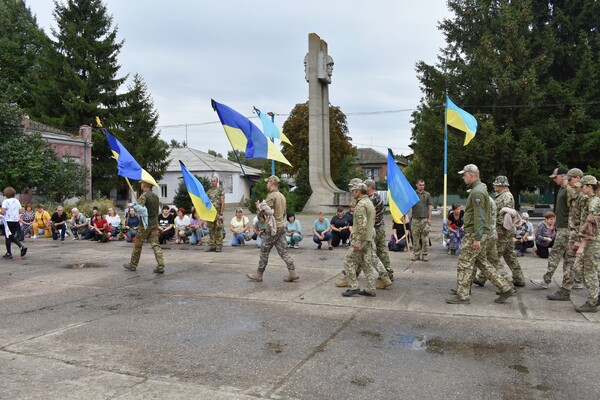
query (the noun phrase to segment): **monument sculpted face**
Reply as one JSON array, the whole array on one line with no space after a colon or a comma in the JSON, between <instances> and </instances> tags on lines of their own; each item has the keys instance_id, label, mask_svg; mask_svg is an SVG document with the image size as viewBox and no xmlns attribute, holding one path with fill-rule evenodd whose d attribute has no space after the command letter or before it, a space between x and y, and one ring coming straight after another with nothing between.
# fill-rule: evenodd
<instances>
[{"instance_id":1,"label":"monument sculpted face","mask_svg":"<svg viewBox=\"0 0 600 400\"><path fill-rule=\"evenodd\" d=\"M334 64L334 61L332 57L319 51L318 58L317 78L324 84L330 84L332 80L332 76ZM309 54L306 54L304 58L304 63L305 79L308 83L310 80L310 71L308 65L308 60Z\"/></svg>"}]
</instances>

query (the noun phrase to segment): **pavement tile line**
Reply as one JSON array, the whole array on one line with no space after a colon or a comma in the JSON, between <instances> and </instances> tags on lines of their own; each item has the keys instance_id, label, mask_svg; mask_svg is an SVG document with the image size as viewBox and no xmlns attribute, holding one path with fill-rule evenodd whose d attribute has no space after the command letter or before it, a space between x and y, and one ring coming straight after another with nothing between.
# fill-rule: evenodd
<instances>
[{"instance_id":1,"label":"pavement tile line","mask_svg":"<svg viewBox=\"0 0 600 400\"><path fill-rule=\"evenodd\" d=\"M283 387L288 379L298 371L307 363L317 354L325 351L328 343L334 339L337 335L348 327L356 318L358 311L357 310L348 318L334 331L321 343L310 353L303 359L298 363L284 376L277 382L273 386L265 395L266 398L270 398L274 393Z\"/></svg>"}]
</instances>

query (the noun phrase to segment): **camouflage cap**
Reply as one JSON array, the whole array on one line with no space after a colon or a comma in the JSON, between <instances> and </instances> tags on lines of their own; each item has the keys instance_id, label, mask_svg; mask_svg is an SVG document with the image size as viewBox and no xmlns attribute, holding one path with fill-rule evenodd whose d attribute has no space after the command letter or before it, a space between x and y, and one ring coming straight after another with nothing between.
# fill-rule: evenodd
<instances>
[{"instance_id":1,"label":"camouflage cap","mask_svg":"<svg viewBox=\"0 0 600 400\"><path fill-rule=\"evenodd\" d=\"M494 186L510 186L509 183L508 178L505 176L497 176L494 182L493 183Z\"/></svg>"},{"instance_id":2,"label":"camouflage cap","mask_svg":"<svg viewBox=\"0 0 600 400\"><path fill-rule=\"evenodd\" d=\"M274 183L278 184L280 183L280 179L279 177L275 175L271 175L271 176L265 179L265 182L269 182L270 181Z\"/></svg>"},{"instance_id":3,"label":"camouflage cap","mask_svg":"<svg viewBox=\"0 0 600 400\"><path fill-rule=\"evenodd\" d=\"M567 176L568 178L581 177L584 175L581 169L576 168L572 168L567 172Z\"/></svg>"},{"instance_id":4,"label":"camouflage cap","mask_svg":"<svg viewBox=\"0 0 600 400\"><path fill-rule=\"evenodd\" d=\"M459 171L458 174L463 174L466 172L479 173L479 170L477 166L473 164L468 164L462 169L464 170Z\"/></svg>"},{"instance_id":5,"label":"camouflage cap","mask_svg":"<svg viewBox=\"0 0 600 400\"><path fill-rule=\"evenodd\" d=\"M368 187L370 187L376 189L376 182L372 179L368 179L364 181L364 184Z\"/></svg>"},{"instance_id":6,"label":"camouflage cap","mask_svg":"<svg viewBox=\"0 0 600 400\"><path fill-rule=\"evenodd\" d=\"M350 185L349 186L349 190L355 190L366 191L367 189L367 184L366 186L364 182L360 182Z\"/></svg>"},{"instance_id":7,"label":"camouflage cap","mask_svg":"<svg viewBox=\"0 0 600 400\"><path fill-rule=\"evenodd\" d=\"M597 185L598 183L597 179L594 176L590 175L584 175L580 181L581 186L582 185Z\"/></svg>"},{"instance_id":8,"label":"camouflage cap","mask_svg":"<svg viewBox=\"0 0 600 400\"><path fill-rule=\"evenodd\" d=\"M359 183L363 183L362 179L356 178L352 178L348 184L349 189L352 190L351 187Z\"/></svg>"}]
</instances>

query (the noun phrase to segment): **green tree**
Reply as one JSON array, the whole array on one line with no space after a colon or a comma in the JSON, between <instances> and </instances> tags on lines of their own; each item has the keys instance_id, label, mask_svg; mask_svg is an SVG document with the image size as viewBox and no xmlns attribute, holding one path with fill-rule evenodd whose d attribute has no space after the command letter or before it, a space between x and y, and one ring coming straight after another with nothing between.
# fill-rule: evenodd
<instances>
[{"instance_id":1,"label":"green tree","mask_svg":"<svg viewBox=\"0 0 600 400\"><path fill-rule=\"evenodd\" d=\"M186 211L186 213L190 213L191 209L193 205L190 198L185 182L181 180L175 195L173 199L173 202L177 208L183 207ZM203 187L206 193L210 188L210 179L207 177L200 177L197 175L194 176L199 180Z\"/></svg>"},{"instance_id":2,"label":"green tree","mask_svg":"<svg viewBox=\"0 0 600 400\"><path fill-rule=\"evenodd\" d=\"M217 152L217 151L210 149L209 149L207 153L216 157L223 158L223 155L222 154Z\"/></svg>"},{"instance_id":3,"label":"green tree","mask_svg":"<svg viewBox=\"0 0 600 400\"><path fill-rule=\"evenodd\" d=\"M176 148L182 148L186 147L186 145L185 141L181 142L181 143L179 142L175 139L171 139L169 146L171 149Z\"/></svg>"},{"instance_id":4,"label":"green tree","mask_svg":"<svg viewBox=\"0 0 600 400\"><path fill-rule=\"evenodd\" d=\"M309 150L309 139L308 135L309 127L308 102L295 105L290 115L283 125L283 130L294 146L284 145L282 152L292 165L292 167L284 166L284 171L293 174L297 173L299 167L303 160L308 160ZM346 156L356 156L356 149L350 144L351 138L348 134L349 132L345 114L337 107L329 105L330 119L330 138L331 176L334 181L338 181L342 173L342 167L343 161Z\"/></svg>"},{"instance_id":5,"label":"green tree","mask_svg":"<svg viewBox=\"0 0 600 400\"><path fill-rule=\"evenodd\" d=\"M86 183L87 181L87 168L70 158L60 158L55 155L52 162L47 164L45 171L46 178L40 184L36 186L36 194L48 196L51 200L57 203L61 203L68 198L77 197L87 194L88 190Z\"/></svg>"},{"instance_id":6,"label":"green tree","mask_svg":"<svg viewBox=\"0 0 600 400\"><path fill-rule=\"evenodd\" d=\"M31 11L25 4L23 0L0 0L0 102L17 103L21 108L26 109L34 105L32 91L35 86L36 71L40 68L39 62L45 47L50 46L50 41L42 30L38 27L37 22Z\"/></svg>"}]
</instances>

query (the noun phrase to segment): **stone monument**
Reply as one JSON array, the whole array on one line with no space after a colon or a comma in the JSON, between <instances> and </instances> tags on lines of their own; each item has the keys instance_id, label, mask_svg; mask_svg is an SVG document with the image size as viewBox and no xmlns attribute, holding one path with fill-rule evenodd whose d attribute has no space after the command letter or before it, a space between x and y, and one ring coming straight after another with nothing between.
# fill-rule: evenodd
<instances>
[{"instance_id":1,"label":"stone monument","mask_svg":"<svg viewBox=\"0 0 600 400\"><path fill-rule=\"evenodd\" d=\"M308 35L309 43L309 50L304 60L305 68L305 78L309 84L309 180L313 193L304 207L303 211L310 212L334 212L339 205L346 206L350 201L350 194L337 188L331 178L330 159L329 103L329 86L331 82L334 63L332 57L328 55L327 43L314 33Z\"/></svg>"}]
</instances>

